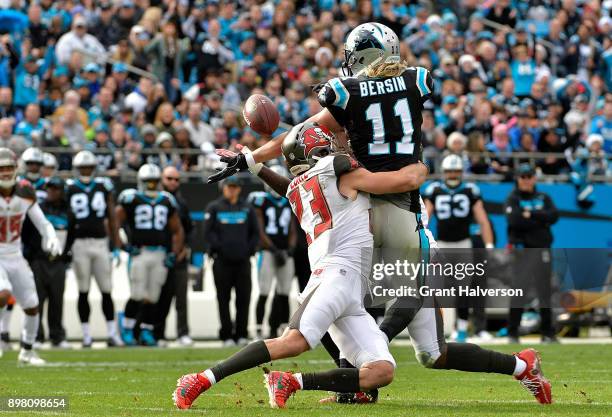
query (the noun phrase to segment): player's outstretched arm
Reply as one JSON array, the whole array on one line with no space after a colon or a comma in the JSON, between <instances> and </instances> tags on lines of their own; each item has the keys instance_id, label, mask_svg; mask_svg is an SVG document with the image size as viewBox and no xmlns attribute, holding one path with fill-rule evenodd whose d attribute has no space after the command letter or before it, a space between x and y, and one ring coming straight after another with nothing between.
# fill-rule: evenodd
<instances>
[{"instance_id":1,"label":"player's outstretched arm","mask_svg":"<svg viewBox=\"0 0 612 417\"><path fill-rule=\"evenodd\" d=\"M252 152L244 153L236 153L223 149L215 151L220 157L221 162L228 164L221 171L207 178L207 183L214 183L220 181L237 173L253 167L258 163L262 163L278 157L282 155L281 146L286 136L290 134L297 134L302 124L302 122L289 130L275 137L259 148ZM323 109L318 113L310 117L306 122L315 122L329 128L332 132L337 133L343 132L343 129L333 116L327 109Z\"/></svg>"},{"instance_id":2,"label":"player's outstretched arm","mask_svg":"<svg viewBox=\"0 0 612 417\"><path fill-rule=\"evenodd\" d=\"M291 181L289 178L280 175L276 173L272 170L264 166L263 166L257 175L276 192L281 196L285 196L287 192L288 187Z\"/></svg>"},{"instance_id":3,"label":"player's outstretched arm","mask_svg":"<svg viewBox=\"0 0 612 417\"><path fill-rule=\"evenodd\" d=\"M61 254L61 246L56 234L55 230L52 224L48 221L40 207L36 202L28 210L28 216L42 237L42 244L43 250L53 256L57 256Z\"/></svg>"},{"instance_id":4,"label":"player's outstretched arm","mask_svg":"<svg viewBox=\"0 0 612 417\"><path fill-rule=\"evenodd\" d=\"M428 170L426 166L420 162L405 167L397 171L383 172L379 172L373 173L364 168L359 168L342 175L340 184L342 193L346 190L353 190L367 192L373 194L378 194L399 193L411 191L419 188L425 180Z\"/></svg>"}]
</instances>

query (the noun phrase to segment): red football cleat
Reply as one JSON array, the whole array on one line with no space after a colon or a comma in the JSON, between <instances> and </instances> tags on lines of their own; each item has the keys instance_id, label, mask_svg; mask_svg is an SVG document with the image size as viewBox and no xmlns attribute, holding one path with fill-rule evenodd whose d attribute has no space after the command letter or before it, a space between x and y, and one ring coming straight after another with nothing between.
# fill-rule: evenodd
<instances>
[{"instance_id":1,"label":"red football cleat","mask_svg":"<svg viewBox=\"0 0 612 417\"><path fill-rule=\"evenodd\" d=\"M527 348L516 355L527 363L527 369L520 375L515 377L521 384L521 385L533 395L540 404L548 404L552 403L552 397L551 384L543 375L541 367L541 358L539 353L533 348Z\"/></svg>"},{"instance_id":2,"label":"red football cleat","mask_svg":"<svg viewBox=\"0 0 612 417\"><path fill-rule=\"evenodd\" d=\"M299 383L292 373L288 372L272 371L264 375L264 383L268 391L269 397L269 403L272 408L285 408L286 402L289 397L298 390L300 389Z\"/></svg>"},{"instance_id":3,"label":"red football cleat","mask_svg":"<svg viewBox=\"0 0 612 417\"><path fill-rule=\"evenodd\" d=\"M180 409L189 409L200 394L210 388L212 384L210 382L203 374L188 374L183 376L177 380L177 386L172 396L175 406Z\"/></svg>"}]
</instances>

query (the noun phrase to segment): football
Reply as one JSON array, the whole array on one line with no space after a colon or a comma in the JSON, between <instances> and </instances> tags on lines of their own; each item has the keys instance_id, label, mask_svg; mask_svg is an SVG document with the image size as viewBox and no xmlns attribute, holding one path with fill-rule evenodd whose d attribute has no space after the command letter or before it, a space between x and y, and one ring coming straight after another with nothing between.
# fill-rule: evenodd
<instances>
[{"instance_id":1,"label":"football","mask_svg":"<svg viewBox=\"0 0 612 417\"><path fill-rule=\"evenodd\" d=\"M262 135L271 136L278 127L280 120L280 115L273 102L266 96L259 94L254 94L249 97L246 102L243 109L243 117L249 127L256 132Z\"/></svg>"}]
</instances>

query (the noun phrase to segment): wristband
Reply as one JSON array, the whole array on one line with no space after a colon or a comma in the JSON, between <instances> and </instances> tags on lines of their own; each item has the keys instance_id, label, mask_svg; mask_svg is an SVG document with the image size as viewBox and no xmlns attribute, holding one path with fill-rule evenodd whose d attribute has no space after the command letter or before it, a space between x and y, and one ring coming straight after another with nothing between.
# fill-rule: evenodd
<instances>
[{"instance_id":1,"label":"wristband","mask_svg":"<svg viewBox=\"0 0 612 417\"><path fill-rule=\"evenodd\" d=\"M254 158L249 148L247 147L242 147L244 148L240 151L245 155L246 163L247 161L248 170L254 175L258 176L259 173L263 166L263 165L264 164L255 162Z\"/></svg>"},{"instance_id":2,"label":"wristband","mask_svg":"<svg viewBox=\"0 0 612 417\"><path fill-rule=\"evenodd\" d=\"M486 243L485 246L486 249L494 249L494 247L495 247L493 243Z\"/></svg>"}]
</instances>

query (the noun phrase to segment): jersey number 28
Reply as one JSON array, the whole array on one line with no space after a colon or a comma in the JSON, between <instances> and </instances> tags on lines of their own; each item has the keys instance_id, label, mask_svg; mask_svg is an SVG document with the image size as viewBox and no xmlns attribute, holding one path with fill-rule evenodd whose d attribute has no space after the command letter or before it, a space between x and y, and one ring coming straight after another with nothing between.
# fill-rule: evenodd
<instances>
[{"instance_id":1,"label":"jersey number 28","mask_svg":"<svg viewBox=\"0 0 612 417\"><path fill-rule=\"evenodd\" d=\"M168 207L161 205L152 206L147 204L143 204L136 207L134 220L136 229L145 230L155 229L161 231L165 230L168 218Z\"/></svg>"}]
</instances>

